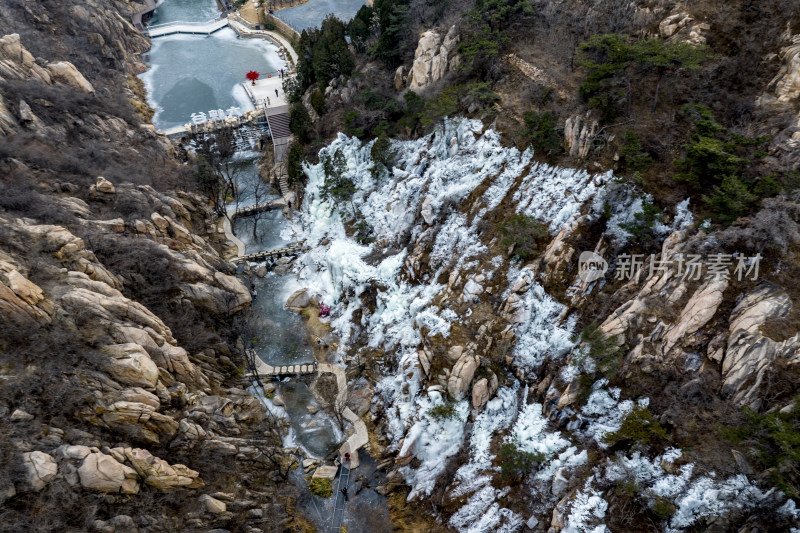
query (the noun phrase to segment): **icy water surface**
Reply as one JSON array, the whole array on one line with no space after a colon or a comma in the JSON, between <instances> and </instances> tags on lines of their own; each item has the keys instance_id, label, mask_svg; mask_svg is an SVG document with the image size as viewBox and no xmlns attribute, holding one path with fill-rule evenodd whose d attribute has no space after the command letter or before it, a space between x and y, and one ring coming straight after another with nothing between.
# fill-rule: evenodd
<instances>
[{"instance_id":1,"label":"icy water surface","mask_svg":"<svg viewBox=\"0 0 800 533\"><path fill-rule=\"evenodd\" d=\"M171 35L152 39L152 49L142 56L150 69L140 76L147 89L149 104L157 111L152 121L158 129L164 130L192 122L192 113L204 113L211 119L209 112L237 107L243 112L253 108L241 84L249 70L255 70L262 73L274 72L286 66L277 54L278 50L271 42L261 39L240 39L232 29L224 28L210 36L192 35ZM159 3L150 25L172 22L204 22L221 16L215 0L165 0Z\"/></svg>"},{"instance_id":2,"label":"icy water surface","mask_svg":"<svg viewBox=\"0 0 800 533\"><path fill-rule=\"evenodd\" d=\"M174 35L152 39L152 49L142 56L151 69L140 76L148 90L148 101L156 111L153 122L159 130L164 130L191 122L193 113L204 113L208 115L210 110L227 110L232 107L238 107L242 112L253 108L241 84L247 71L272 72L286 66L277 54L278 49L268 41L257 39L240 39L231 28L224 28L210 36Z\"/></svg>"},{"instance_id":3,"label":"icy water surface","mask_svg":"<svg viewBox=\"0 0 800 533\"><path fill-rule=\"evenodd\" d=\"M157 7L151 19L148 24L153 25L174 22L204 22L219 17L220 13L215 0L163 0L157 3Z\"/></svg>"},{"instance_id":4,"label":"icy water surface","mask_svg":"<svg viewBox=\"0 0 800 533\"><path fill-rule=\"evenodd\" d=\"M357 12L365 3L363 0L311 0L305 4L275 12L277 17L284 21L299 32L305 29L319 27L326 16L332 14L341 20L346 22L353 18Z\"/></svg>"},{"instance_id":5,"label":"icy water surface","mask_svg":"<svg viewBox=\"0 0 800 533\"><path fill-rule=\"evenodd\" d=\"M256 349L261 359L272 365L282 365L313 361L313 352L306 339L305 327L300 316L284 308L285 301L294 290L290 276L279 276L269 271L264 278L253 276L253 286L257 295L252 305L257 326L258 335ZM262 213L256 217L237 218L234 223L234 233L245 243L247 254L267 250L278 249L296 241L289 230L290 224L279 209ZM251 205L256 202L253 192L259 180L254 158L250 160L239 161L240 172L237 177L240 193L239 206ZM259 202L266 202L280 197L274 195L258 196ZM269 185L262 182L259 186L265 191L269 190ZM257 238L253 238L253 226L257 223Z\"/></svg>"},{"instance_id":6,"label":"icy water surface","mask_svg":"<svg viewBox=\"0 0 800 533\"><path fill-rule=\"evenodd\" d=\"M304 383L296 381L288 381L279 385L277 391L285 404L284 408L289 418L294 434L302 448L314 457L323 458L335 451L344 442L344 437L334 422L324 411L320 410L313 415L308 413L307 406L311 404L319 408L308 386Z\"/></svg>"}]
</instances>

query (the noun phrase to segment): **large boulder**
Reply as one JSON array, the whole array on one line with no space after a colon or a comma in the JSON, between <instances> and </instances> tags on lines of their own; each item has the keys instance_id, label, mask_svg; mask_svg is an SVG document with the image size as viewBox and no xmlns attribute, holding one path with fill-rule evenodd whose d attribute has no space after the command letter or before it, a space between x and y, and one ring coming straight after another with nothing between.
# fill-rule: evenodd
<instances>
[{"instance_id":1,"label":"large boulder","mask_svg":"<svg viewBox=\"0 0 800 533\"><path fill-rule=\"evenodd\" d=\"M395 88L399 93L405 86L405 67L401 65L396 69L394 77L394 82Z\"/></svg>"},{"instance_id":2,"label":"large boulder","mask_svg":"<svg viewBox=\"0 0 800 533\"><path fill-rule=\"evenodd\" d=\"M418 358L421 366L426 376L429 376L432 359L432 357L427 350L418 350Z\"/></svg>"},{"instance_id":3,"label":"large boulder","mask_svg":"<svg viewBox=\"0 0 800 533\"><path fill-rule=\"evenodd\" d=\"M179 435L169 445L170 448L176 448L180 447L185 448L193 448L201 441L205 440L207 436L206 431L199 425L189 421L186 419L181 419L179 426Z\"/></svg>"},{"instance_id":4,"label":"large boulder","mask_svg":"<svg viewBox=\"0 0 800 533\"><path fill-rule=\"evenodd\" d=\"M162 459L154 456L146 450L137 448L125 448L124 455L145 483L160 490L170 490L180 488L197 488L203 486L203 482L199 477L199 473L181 464L171 465Z\"/></svg>"},{"instance_id":5,"label":"large boulder","mask_svg":"<svg viewBox=\"0 0 800 533\"><path fill-rule=\"evenodd\" d=\"M62 445L56 450L57 457L68 458L66 459L83 460L93 451L88 446L78 445Z\"/></svg>"},{"instance_id":6,"label":"large boulder","mask_svg":"<svg viewBox=\"0 0 800 533\"><path fill-rule=\"evenodd\" d=\"M225 503L211 496L203 494L205 495L200 496L199 501L203 507L205 511L209 512L213 514L219 514L227 512L227 507Z\"/></svg>"},{"instance_id":7,"label":"large boulder","mask_svg":"<svg viewBox=\"0 0 800 533\"><path fill-rule=\"evenodd\" d=\"M67 61L60 61L47 64L47 69L50 73L53 79L80 90L87 93L94 93L95 91L93 87L73 64Z\"/></svg>"},{"instance_id":8,"label":"large boulder","mask_svg":"<svg viewBox=\"0 0 800 533\"><path fill-rule=\"evenodd\" d=\"M182 293L197 306L215 314L223 315L234 314L250 304L252 300L251 294L238 279L219 272L215 279L223 285L222 289L214 285L200 282L180 285Z\"/></svg>"},{"instance_id":9,"label":"large boulder","mask_svg":"<svg viewBox=\"0 0 800 533\"><path fill-rule=\"evenodd\" d=\"M447 386L448 393L457 400L461 400L468 389L476 370L480 364L480 358L469 353L464 353L459 359L455 365L448 379Z\"/></svg>"},{"instance_id":10,"label":"large boulder","mask_svg":"<svg viewBox=\"0 0 800 533\"><path fill-rule=\"evenodd\" d=\"M90 187L90 198L100 201L109 202L114 199L116 192L115 186L103 176L97 178L96 183Z\"/></svg>"},{"instance_id":11,"label":"large boulder","mask_svg":"<svg viewBox=\"0 0 800 533\"><path fill-rule=\"evenodd\" d=\"M291 294L287 300L285 305L287 309L297 312L310 305L311 301L310 295L308 289L304 288L298 290Z\"/></svg>"},{"instance_id":12,"label":"large boulder","mask_svg":"<svg viewBox=\"0 0 800 533\"><path fill-rule=\"evenodd\" d=\"M317 468L317 469L312 476L312 479L327 479L332 481L336 476L338 471L338 467L328 465L324 465Z\"/></svg>"},{"instance_id":13,"label":"large boulder","mask_svg":"<svg viewBox=\"0 0 800 533\"><path fill-rule=\"evenodd\" d=\"M100 193L111 194L115 194L116 190L115 186L110 181L100 175L96 180L96 184L94 186L96 191Z\"/></svg>"},{"instance_id":14,"label":"large boulder","mask_svg":"<svg viewBox=\"0 0 800 533\"><path fill-rule=\"evenodd\" d=\"M26 322L30 320L49 321L53 308L52 302L46 299L42 290L39 286L28 280L13 264L0 260L0 310L5 319Z\"/></svg>"},{"instance_id":15,"label":"large boulder","mask_svg":"<svg viewBox=\"0 0 800 533\"><path fill-rule=\"evenodd\" d=\"M35 419L34 415L31 414L21 409L15 409L10 416L10 420L13 422L25 422Z\"/></svg>"},{"instance_id":16,"label":"large boulder","mask_svg":"<svg viewBox=\"0 0 800 533\"><path fill-rule=\"evenodd\" d=\"M55 478L58 472L58 467L52 456L40 451L27 452L23 454L22 460L25 471L25 481L27 488L37 492L41 490L51 481Z\"/></svg>"},{"instance_id":17,"label":"large boulder","mask_svg":"<svg viewBox=\"0 0 800 533\"><path fill-rule=\"evenodd\" d=\"M143 347L134 343L126 343L106 346L100 350L106 355L105 364L105 370L116 380L120 383L148 388L155 387L159 376L158 368Z\"/></svg>"},{"instance_id":18,"label":"large boulder","mask_svg":"<svg viewBox=\"0 0 800 533\"><path fill-rule=\"evenodd\" d=\"M564 140L565 148L569 155L581 159L585 159L592 148L593 139L598 127L598 121L588 116L575 115L566 119L564 131Z\"/></svg>"},{"instance_id":19,"label":"large boulder","mask_svg":"<svg viewBox=\"0 0 800 533\"><path fill-rule=\"evenodd\" d=\"M800 34L793 36L790 40L790 44L781 50L780 57L782 61L782 65L779 71L768 86L768 90L772 92L779 102L785 103L796 102L800 96Z\"/></svg>"},{"instance_id":20,"label":"large boulder","mask_svg":"<svg viewBox=\"0 0 800 533\"><path fill-rule=\"evenodd\" d=\"M152 405L138 402L122 401L117 401L103 409L100 416L103 423L116 432L122 434L139 441L155 445L171 440L177 432L179 425L173 417L156 412Z\"/></svg>"},{"instance_id":21,"label":"large boulder","mask_svg":"<svg viewBox=\"0 0 800 533\"><path fill-rule=\"evenodd\" d=\"M674 35L694 20L688 13L678 13L669 16L659 23L659 32L662 37L668 38Z\"/></svg>"},{"instance_id":22,"label":"large boulder","mask_svg":"<svg viewBox=\"0 0 800 533\"><path fill-rule=\"evenodd\" d=\"M728 285L728 279L711 279L697 290L685 306L676 324L667 334L664 340L663 351L665 355L681 340L697 332L712 319L723 300L723 294Z\"/></svg>"},{"instance_id":23,"label":"large boulder","mask_svg":"<svg viewBox=\"0 0 800 533\"><path fill-rule=\"evenodd\" d=\"M8 79L37 79L47 84L53 83L49 71L37 64L34 57L21 43L19 34L11 34L0 37L0 77Z\"/></svg>"},{"instance_id":24,"label":"large boulder","mask_svg":"<svg viewBox=\"0 0 800 533\"><path fill-rule=\"evenodd\" d=\"M485 406L489 399L489 392L488 381L485 377L475 382L472 388L472 404L474 409L481 409Z\"/></svg>"},{"instance_id":25,"label":"large boulder","mask_svg":"<svg viewBox=\"0 0 800 533\"><path fill-rule=\"evenodd\" d=\"M161 399L155 394L140 387L133 387L128 389L110 391L104 394L104 399L110 404L122 401L129 402L142 403L150 406L154 410L158 410L161 405Z\"/></svg>"},{"instance_id":26,"label":"large boulder","mask_svg":"<svg viewBox=\"0 0 800 533\"><path fill-rule=\"evenodd\" d=\"M455 363L459 360L464 352L464 346L456 345L449 348L447 353L447 357L450 362Z\"/></svg>"},{"instance_id":27,"label":"large boulder","mask_svg":"<svg viewBox=\"0 0 800 533\"><path fill-rule=\"evenodd\" d=\"M484 290L477 279L469 279L466 283L463 289L462 300L467 303L471 302L475 298L482 294Z\"/></svg>"},{"instance_id":28,"label":"large boulder","mask_svg":"<svg viewBox=\"0 0 800 533\"><path fill-rule=\"evenodd\" d=\"M135 470L120 463L111 456L100 452L95 452L86 456L78 470L81 485L86 489L111 493L134 494L139 492L138 476Z\"/></svg>"}]
</instances>

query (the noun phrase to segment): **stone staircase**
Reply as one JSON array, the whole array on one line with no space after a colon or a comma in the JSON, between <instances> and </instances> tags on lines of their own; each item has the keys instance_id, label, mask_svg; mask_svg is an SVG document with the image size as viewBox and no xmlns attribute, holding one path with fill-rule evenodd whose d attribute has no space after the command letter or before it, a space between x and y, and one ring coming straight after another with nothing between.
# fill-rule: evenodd
<instances>
[{"instance_id":1,"label":"stone staircase","mask_svg":"<svg viewBox=\"0 0 800 533\"><path fill-rule=\"evenodd\" d=\"M288 180L288 175L286 172L282 172L279 178L279 185L281 194L284 198L289 195L290 191Z\"/></svg>"},{"instance_id":2,"label":"stone staircase","mask_svg":"<svg viewBox=\"0 0 800 533\"><path fill-rule=\"evenodd\" d=\"M289 137L291 134L289 127L289 115L286 113L281 113L277 114L273 114L268 116L270 130L273 138Z\"/></svg>"}]
</instances>

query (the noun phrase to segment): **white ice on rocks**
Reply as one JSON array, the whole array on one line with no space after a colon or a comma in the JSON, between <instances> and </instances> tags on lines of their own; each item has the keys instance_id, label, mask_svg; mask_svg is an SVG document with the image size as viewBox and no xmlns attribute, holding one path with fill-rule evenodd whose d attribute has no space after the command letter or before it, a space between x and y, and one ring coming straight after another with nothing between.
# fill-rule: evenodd
<instances>
[{"instance_id":1,"label":"white ice on rocks","mask_svg":"<svg viewBox=\"0 0 800 533\"><path fill-rule=\"evenodd\" d=\"M592 198L600 188L611 176L610 172L603 175L592 175L585 171L550 166L542 163L536 163L522 181L513 198L517 203L517 213L533 217L542 222L547 223L552 233L556 233L564 226L574 221L579 215L584 204Z\"/></svg>"},{"instance_id":2,"label":"white ice on rocks","mask_svg":"<svg viewBox=\"0 0 800 533\"><path fill-rule=\"evenodd\" d=\"M563 438L559 433L546 431L548 422L542 414L542 405L537 403L532 403L524 406L509 435L506 440L515 443L519 449L529 453L541 454L549 458L569 446L569 441Z\"/></svg>"},{"instance_id":3,"label":"white ice on rocks","mask_svg":"<svg viewBox=\"0 0 800 533\"><path fill-rule=\"evenodd\" d=\"M422 328L431 336L447 338L451 325L464 318L434 302L446 287L438 282L456 269L465 281L473 278L490 250L481 240L477 225L487 212L505 201L518 212L545 222L553 234L585 213L593 217L602 212L610 174L599 175L532 162L532 152L501 147L498 135L475 120L448 120L434 133L418 140L391 143L396 155L393 167L379 181L371 174L370 144L341 135L320 153L324 159L340 149L347 163L346 175L359 188L350 204L338 206L320 197L324 174L321 164L306 166L308 179L303 212L292 228L293 240L302 237L311 249L297 260L298 283L334 306L331 324L341 341L339 353L346 354L355 338L364 337L371 348L384 350L384 378L377 384L375 402L383 405L389 449L415 455L420 466L400 468L414 498L430 494L448 459L464 445L468 400L456 404L457 418L441 419L429 416L430 408L444 400L438 392L425 393L417 352L423 341ZM521 530L522 517L499 504L505 492L491 485L495 471L490 445L505 432L526 451L544 452L547 458L533 477L540 485L559 468L572 468L587 462L587 454L558 431L548 429L539 404L519 402L519 384L501 388L476 417L468 441L470 460L459 468L448 491L451 498L466 497L466 503L451 517L450 526L463 532ZM758 496L742 476L718 484L706 477L691 481L693 465L685 465L675 474L664 473L661 462L670 451L652 460L635 454L607 465L607 476L632 475L655 495L673 500L678 508L670 526L676 530L717 509L700 491L712 490L731 505L739 501L729 495L736 488L746 495ZM512 354L516 366L527 372L540 366L547 358L560 359L574 347L575 317L565 317L566 309L535 282L523 299L525 320L517 326ZM603 436L617 430L637 403L620 399L620 391L600 380L580 413L584 423L574 436L594 440L604 448ZM603 523L608 506L598 489L588 484L570 501L565 532L599 533L607 530ZM348 236L341 216L348 217L355 208L373 228L375 243L361 246ZM620 240L628 238L618 225L642 208L630 191L620 192L627 200L611 202ZM405 264L416 244L427 250L428 274L417 280ZM521 270L498 255L490 261L496 277L512 283ZM681 229L693 223L687 200L678 205L668 229ZM488 188L472 205L461 205L481 183ZM550 502L554 496L534 492L533 497ZM374 298L374 309L365 308L366 294Z\"/></svg>"},{"instance_id":4,"label":"white ice on rocks","mask_svg":"<svg viewBox=\"0 0 800 533\"><path fill-rule=\"evenodd\" d=\"M501 491L491 486L492 476L486 475L496 470L492 465L493 456L490 452L491 443L497 433L506 429L512 422L517 413L519 383L515 381L512 387L503 387L498 390L496 396L489 401L483 411L475 417L469 443L470 453L469 462L459 468L454 477L454 487L450 492L450 498L456 498L473 493L468 500L451 518L449 525L461 531L468 531L472 533L481 533L498 530L503 527L508 527L522 521L521 517L507 509L501 509L496 500L503 496Z\"/></svg>"},{"instance_id":5,"label":"white ice on rocks","mask_svg":"<svg viewBox=\"0 0 800 533\"><path fill-rule=\"evenodd\" d=\"M560 468L571 469L586 463L589 457L585 450L578 452L578 447L574 446L557 431L548 431L548 421L542 414L543 410L542 405L537 403L532 403L524 406L505 441L515 443L520 450L530 453L540 454L544 457L534 477L544 481L551 480L556 470Z\"/></svg>"},{"instance_id":6,"label":"white ice on rocks","mask_svg":"<svg viewBox=\"0 0 800 533\"><path fill-rule=\"evenodd\" d=\"M640 452L636 451L629 457L625 456L619 457L606 468L605 479L612 482L618 482L630 479L634 480L640 488L640 493L653 500L653 496L672 499L682 493L688 485L694 469L694 464L690 463L681 466L678 474L669 474L664 470L663 465L672 463L682 456L682 452L674 448L670 448L662 454L652 459L642 456Z\"/></svg>"},{"instance_id":7,"label":"white ice on rocks","mask_svg":"<svg viewBox=\"0 0 800 533\"><path fill-rule=\"evenodd\" d=\"M702 477L695 481L686 493L675 501L676 511L670 520L668 532L678 532L695 524L699 519L710 516L726 516L731 509L747 509L757 505L770 493L764 493L750 482L744 475L739 474L720 483L708 477Z\"/></svg>"},{"instance_id":8,"label":"white ice on rocks","mask_svg":"<svg viewBox=\"0 0 800 533\"><path fill-rule=\"evenodd\" d=\"M512 351L514 359L516 365L529 370L537 369L548 358L558 358L563 356L575 345L571 339L575 324L575 316L563 321L562 316L566 308L549 295L539 283L534 283L523 298L524 310L524 322L518 326L516 332L516 342Z\"/></svg>"},{"instance_id":9,"label":"white ice on rocks","mask_svg":"<svg viewBox=\"0 0 800 533\"><path fill-rule=\"evenodd\" d=\"M757 506L771 496L780 501L784 496L773 491L763 492L741 474L722 481L715 480L713 474L692 478L696 466L691 462L680 466L675 473L669 473L664 469L665 465L673 463L682 456L682 451L671 447L662 454L651 459L637 451L628 456L619 456L605 468L604 481L616 484L628 480L635 481L639 493L651 506L658 497L673 503L676 509L665 531L677 533L695 525L700 519L711 516L724 516L735 510L744 510ZM786 509L791 515L794 503L788 499L781 509Z\"/></svg>"},{"instance_id":10,"label":"white ice on rocks","mask_svg":"<svg viewBox=\"0 0 800 533\"><path fill-rule=\"evenodd\" d=\"M619 401L621 389L615 387L604 388L608 381L604 378L596 382L593 386L593 390L581 412L584 418L588 420L588 427L583 431L585 435L594 439L601 448L605 448L609 445L602 439L607 435L620 429L622 423L629 413L633 411L635 406L645 407L649 406L649 398L640 399L635 403L631 400Z\"/></svg>"},{"instance_id":11,"label":"white ice on rocks","mask_svg":"<svg viewBox=\"0 0 800 533\"><path fill-rule=\"evenodd\" d=\"M600 522L604 519L609 505L599 492L590 485L594 478L590 478L586 483L583 489L579 491L571 502L569 515L562 533L608 533L608 528Z\"/></svg>"},{"instance_id":12,"label":"white ice on rocks","mask_svg":"<svg viewBox=\"0 0 800 533\"><path fill-rule=\"evenodd\" d=\"M418 397L421 377L416 369L416 350L422 339L420 328L445 339L458 316L450 309L440 309L431 302L445 288L433 280L456 269L466 276L479 265L478 260L489 252L480 239L477 224L482 214L500 204L522 174L527 190L517 194L530 212L536 205L569 203L563 217L581 208L565 192L566 188L583 190L588 173L531 164L532 152L502 147L498 134L473 120L448 120L435 133L414 141L393 142L396 159L389 176L377 181L370 171L370 144L342 135L319 153L322 160L340 150L348 165L345 174L359 188L350 205L335 206L321 197L324 175L322 163L305 167L308 179L303 212L297 233L302 233L311 249L298 260L298 277L327 303L334 304L332 326L341 339L340 350L342 354L360 331L368 331L368 345L394 354L395 375L386 376L377 388L386 408L388 431L394 447L413 428L427 428ZM557 355L564 352L572 326L558 327L560 306L538 287L527 296L532 321L521 337L521 360L531 362L550 353ZM429 269L436 271L428 283L407 279L402 275L407 239L415 240L424 234L430 239ZM376 242L363 247L347 236L342 218L353 209L361 213L373 229ZM489 185L475 206L479 208L471 219L454 209L488 178ZM367 287L375 289L375 309L371 314L364 310L359 325L351 319L362 306L362 296ZM404 471L412 486L412 495L425 494L430 474L414 476L410 467ZM364 260L369 255L399 243L404 251L385 257L378 266ZM442 224L433 235L418 213L424 201L431 220ZM554 197L543 201L538 194L544 187ZM558 184L546 185L552 175L558 175ZM496 268L505 262L496 257L492 263ZM546 209L536 215L553 219ZM439 431L457 431L457 424Z\"/></svg>"},{"instance_id":13,"label":"white ice on rocks","mask_svg":"<svg viewBox=\"0 0 800 533\"><path fill-rule=\"evenodd\" d=\"M446 458L458 452L463 441L464 425L469 409L467 400L454 405L456 416L447 418L431 416L430 412L433 407L442 404L441 398L421 396L416 398L416 420L406 433L403 445L399 452L401 457L411 452L422 463L416 468L404 467L400 468L406 480L414 489L409 495L409 499L419 496L428 496L432 492L438 476L446 466Z\"/></svg>"}]
</instances>

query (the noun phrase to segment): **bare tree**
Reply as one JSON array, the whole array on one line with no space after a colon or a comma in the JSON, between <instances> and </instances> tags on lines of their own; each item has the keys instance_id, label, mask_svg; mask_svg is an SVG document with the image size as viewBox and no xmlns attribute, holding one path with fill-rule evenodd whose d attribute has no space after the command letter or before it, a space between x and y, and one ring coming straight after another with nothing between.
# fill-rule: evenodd
<instances>
[{"instance_id":1,"label":"bare tree","mask_svg":"<svg viewBox=\"0 0 800 533\"><path fill-rule=\"evenodd\" d=\"M245 370L246 374L250 374L256 382L259 387L264 387L259 372L259 356L257 352L258 348L262 347L263 342L258 335L258 328L256 322L257 316L249 312L244 312L239 314L235 318L234 329L239 333L244 348Z\"/></svg>"},{"instance_id":2,"label":"bare tree","mask_svg":"<svg viewBox=\"0 0 800 533\"><path fill-rule=\"evenodd\" d=\"M343 431L345 422L344 412L347 407L348 394L346 390L342 393L339 392L335 376L330 374L323 374L316 380L315 387L318 399L325 410L329 413Z\"/></svg>"},{"instance_id":3,"label":"bare tree","mask_svg":"<svg viewBox=\"0 0 800 533\"><path fill-rule=\"evenodd\" d=\"M227 216L226 205L228 198L234 198L238 209L238 199L236 183L240 168L233 160L236 150L233 128L223 127L211 134L207 133L198 133L192 134L198 156L197 175L203 189L211 200L215 211L220 216Z\"/></svg>"},{"instance_id":4,"label":"bare tree","mask_svg":"<svg viewBox=\"0 0 800 533\"><path fill-rule=\"evenodd\" d=\"M253 184L253 195L254 201L257 206L264 202L269 192L269 187L260 177L256 177ZM253 240L261 241L258 235L258 224L263 216L264 211L256 209L251 218L253 223L252 230Z\"/></svg>"}]
</instances>

